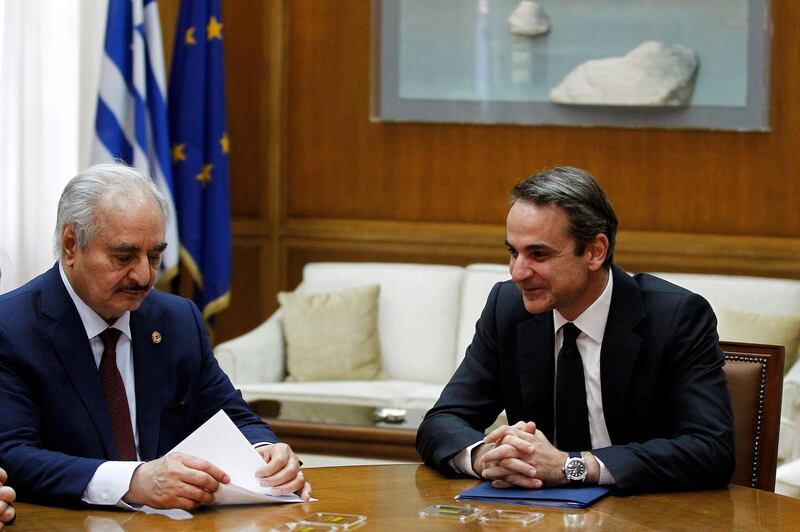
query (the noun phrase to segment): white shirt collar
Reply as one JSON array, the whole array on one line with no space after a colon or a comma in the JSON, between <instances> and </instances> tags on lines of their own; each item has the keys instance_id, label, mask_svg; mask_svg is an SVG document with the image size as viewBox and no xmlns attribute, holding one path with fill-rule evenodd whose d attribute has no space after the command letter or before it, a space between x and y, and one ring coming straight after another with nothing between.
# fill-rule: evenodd
<instances>
[{"instance_id":1,"label":"white shirt collar","mask_svg":"<svg viewBox=\"0 0 800 532\"><path fill-rule=\"evenodd\" d=\"M573 322L580 330L593 340L601 344L602 342L610 308L613 285L613 272L609 268L607 284L604 290L598 298L582 313L576 318ZM564 324L568 322L557 310L554 310L554 329L556 334Z\"/></svg>"},{"instance_id":2,"label":"white shirt collar","mask_svg":"<svg viewBox=\"0 0 800 532\"><path fill-rule=\"evenodd\" d=\"M107 322L81 299L74 290L69 281L66 275L62 265L59 260L59 270L61 278L71 298L77 309L88 338L91 339L98 335L109 326ZM119 330L131 340L130 323L130 311L125 311L117 320L112 326Z\"/></svg>"}]
</instances>

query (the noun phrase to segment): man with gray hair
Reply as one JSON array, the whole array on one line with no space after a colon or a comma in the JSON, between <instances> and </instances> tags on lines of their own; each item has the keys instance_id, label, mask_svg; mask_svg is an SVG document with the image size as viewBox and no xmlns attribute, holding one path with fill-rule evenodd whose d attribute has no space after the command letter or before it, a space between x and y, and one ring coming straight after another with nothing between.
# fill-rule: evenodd
<instances>
[{"instance_id":1,"label":"man with gray hair","mask_svg":"<svg viewBox=\"0 0 800 532\"><path fill-rule=\"evenodd\" d=\"M426 463L448 474L483 477L499 488L597 484L613 486L625 493L668 490L723 488L730 480L734 466L733 418L714 315L708 303L698 295L645 273L631 277L612 263L618 220L602 189L591 175L577 168L557 167L526 178L513 189L506 227L511 280L494 285L464 359L419 428L416 448ZM485 436L484 431L504 409L510 422Z\"/></svg>"},{"instance_id":2,"label":"man with gray hair","mask_svg":"<svg viewBox=\"0 0 800 532\"><path fill-rule=\"evenodd\" d=\"M265 460L256 474L274 494L298 493L307 500L311 490L300 469L300 461L248 407L215 360L200 312L190 300L152 290L166 245L163 232L170 213L163 198L149 178L124 165L111 163L92 166L69 181L59 201L55 239L58 261L53 268L18 289L0 296L0 402L5 408L0 420L0 459L21 498L59 504L92 504L191 509L212 501L219 485L231 481L226 473L202 458L168 451L222 408Z\"/></svg>"}]
</instances>

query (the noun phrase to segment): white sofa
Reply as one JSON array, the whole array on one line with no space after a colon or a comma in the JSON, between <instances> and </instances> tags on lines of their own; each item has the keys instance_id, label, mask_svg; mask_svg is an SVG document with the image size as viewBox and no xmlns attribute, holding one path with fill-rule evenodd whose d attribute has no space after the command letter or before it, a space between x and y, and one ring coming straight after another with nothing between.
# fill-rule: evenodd
<instances>
[{"instance_id":1,"label":"white sofa","mask_svg":"<svg viewBox=\"0 0 800 532\"><path fill-rule=\"evenodd\" d=\"M248 401L260 399L291 400L333 404L350 404L411 409L426 409L433 405L441 390L463 357L488 294L494 283L509 278L507 265L475 264L466 267L391 263L311 263L304 268L303 281L295 290L305 293L330 292L368 284L380 284L378 328L385 381L341 381L285 382L284 342L280 310L251 332L216 346L214 351L221 365ZM660 276L704 296L716 310L725 308L774 315L800 315L800 281L723 275L655 273ZM779 464L800 457L800 366L795 365L785 377L779 450ZM800 466L799 462L780 467L778 473L778 491L800 496Z\"/></svg>"},{"instance_id":2,"label":"white sofa","mask_svg":"<svg viewBox=\"0 0 800 532\"><path fill-rule=\"evenodd\" d=\"M252 332L216 346L215 355L236 386L240 388L246 400L267 399L370 405L394 408L428 409L435 402L443 386L452 374L471 335L467 329L474 327L475 316L471 324L465 324L465 316L479 313L488 290L482 295L468 293L466 269L453 266L382 263L316 263L305 266L302 283L295 290L304 293L330 292L369 284L380 284L378 325L384 381L344 381L282 382L285 375L285 352L280 309ZM490 286L499 273L490 269L486 285Z\"/></svg>"}]
</instances>

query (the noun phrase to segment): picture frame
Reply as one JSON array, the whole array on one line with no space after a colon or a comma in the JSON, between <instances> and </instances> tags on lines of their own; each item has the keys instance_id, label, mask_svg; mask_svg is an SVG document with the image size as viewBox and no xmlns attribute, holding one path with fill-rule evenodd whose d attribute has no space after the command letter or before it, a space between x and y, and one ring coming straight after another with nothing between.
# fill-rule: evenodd
<instances>
[{"instance_id":1,"label":"picture frame","mask_svg":"<svg viewBox=\"0 0 800 532\"><path fill-rule=\"evenodd\" d=\"M768 131L771 18L770 0L536 0L549 18L550 28L546 34L534 36L520 35L510 32L508 19L520 0L373 0L371 117L372 121L623 127ZM584 61L623 57L641 43L650 41L687 47L699 58L690 100L684 104L553 103L551 90Z\"/></svg>"}]
</instances>

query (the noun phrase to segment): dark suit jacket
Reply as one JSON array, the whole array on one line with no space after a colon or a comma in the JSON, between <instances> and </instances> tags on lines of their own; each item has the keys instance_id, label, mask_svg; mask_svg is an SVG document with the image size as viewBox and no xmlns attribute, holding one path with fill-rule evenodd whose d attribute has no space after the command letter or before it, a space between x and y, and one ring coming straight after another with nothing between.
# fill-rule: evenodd
<instances>
[{"instance_id":1,"label":"dark suit jacket","mask_svg":"<svg viewBox=\"0 0 800 532\"><path fill-rule=\"evenodd\" d=\"M77 503L97 468L104 461L116 459L111 429L98 372L86 334L78 313L62 282L57 266L20 288L0 297L0 465L9 473L9 481L22 497L60 503ZM203 321L195 305L188 300L153 290L130 318L140 456L144 460L152 460L163 455L218 411L223 408L251 443L277 441L276 436L248 407L213 357ZM155 343L151 336L155 330L161 334L161 343Z\"/></svg>"},{"instance_id":2,"label":"dark suit jacket","mask_svg":"<svg viewBox=\"0 0 800 532\"><path fill-rule=\"evenodd\" d=\"M715 316L707 302L700 296L645 273L632 277L612 266L614 286L601 353L601 383L604 414L612 446L592 451L607 467L622 492L726 487L734 468L734 433L729 391L723 371L724 357L718 345ZM526 311L518 289L510 280L494 286L477 326L475 335L463 361L418 430L417 451L428 465L454 475L447 462L459 451L483 438L485 430L505 408L510 425L520 420L536 422L539 429L552 441L553 427L554 336L552 311L533 315Z\"/></svg>"}]
</instances>

